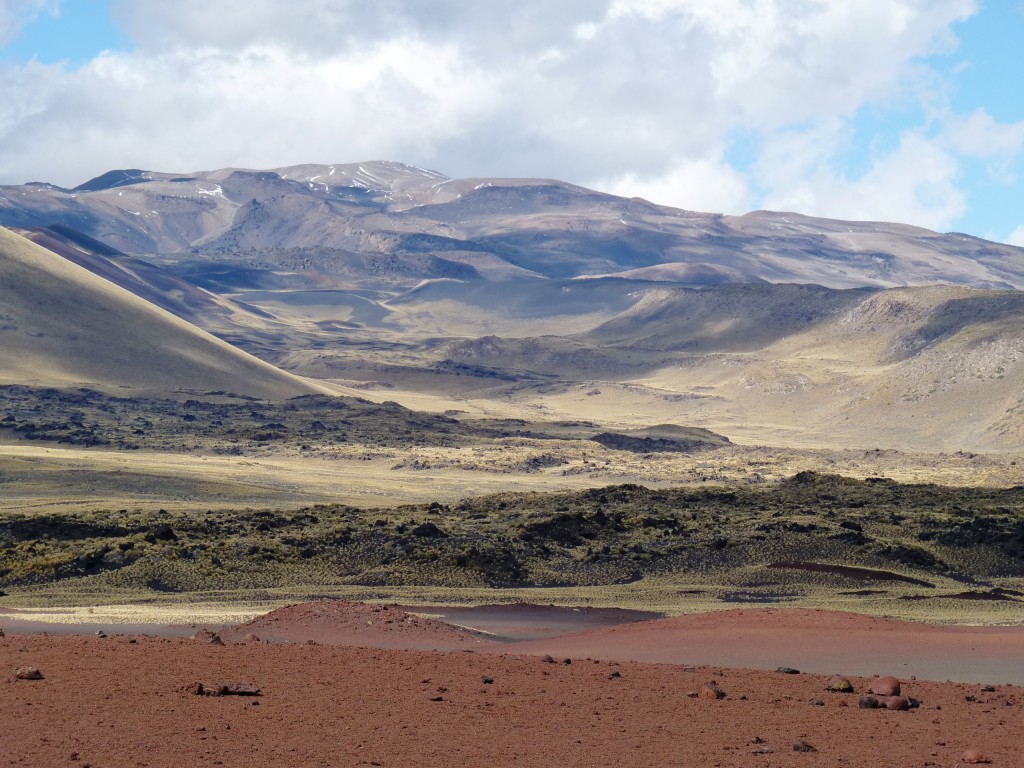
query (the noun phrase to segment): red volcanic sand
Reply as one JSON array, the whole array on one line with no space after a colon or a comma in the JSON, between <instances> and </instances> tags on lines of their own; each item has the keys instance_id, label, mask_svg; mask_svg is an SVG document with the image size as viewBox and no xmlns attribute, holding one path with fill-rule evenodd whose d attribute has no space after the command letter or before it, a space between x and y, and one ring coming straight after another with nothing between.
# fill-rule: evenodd
<instances>
[{"instance_id":1,"label":"red volcanic sand","mask_svg":"<svg viewBox=\"0 0 1024 768\"><path fill-rule=\"evenodd\" d=\"M251 621L220 633L222 638L228 640L241 640L251 635L268 642L310 642L333 645L430 650L455 650L479 648L493 644L484 634L467 630L433 619L415 616L395 606L375 605L339 600L325 600L289 606L272 611Z\"/></svg>"},{"instance_id":2,"label":"red volcanic sand","mask_svg":"<svg viewBox=\"0 0 1024 768\"><path fill-rule=\"evenodd\" d=\"M9 635L0 641L0 762L7 765L177 768L196 765L253 766L719 766L723 768L785 768L789 766L954 766L968 748L991 755L995 766L1021 766L1024 688L1000 687L989 693L974 685L904 681L904 694L922 700L921 708L905 712L858 709L857 698L869 680L853 677L858 694L827 694L827 676L656 664L594 662L576 657L570 665L543 662L539 657L457 652L442 653L297 644L229 643L222 646L180 638L113 638ZM205 697L186 692L198 680L210 688L229 681L255 684L262 697ZM39 667L44 680L14 680L14 668ZM699 694L711 679L727 694L722 700ZM792 751L798 740L812 745L817 753Z\"/></svg>"},{"instance_id":3,"label":"red volcanic sand","mask_svg":"<svg viewBox=\"0 0 1024 768\"><path fill-rule=\"evenodd\" d=\"M936 626L822 610L766 608L697 614L636 623L515 645L515 652L577 656L665 663L692 663L768 669L785 666L813 672L869 675L878 672L940 680L1024 684L1024 627L984 627Z\"/></svg>"}]
</instances>

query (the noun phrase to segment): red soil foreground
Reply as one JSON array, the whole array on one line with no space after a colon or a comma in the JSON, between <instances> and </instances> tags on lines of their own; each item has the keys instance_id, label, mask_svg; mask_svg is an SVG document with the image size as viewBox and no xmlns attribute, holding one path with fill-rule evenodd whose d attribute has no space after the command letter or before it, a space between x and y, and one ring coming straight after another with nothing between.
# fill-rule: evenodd
<instances>
[{"instance_id":1,"label":"red soil foreground","mask_svg":"<svg viewBox=\"0 0 1024 768\"><path fill-rule=\"evenodd\" d=\"M291 619L296 640L312 631L338 640L357 631L360 645L397 644L406 632L411 646L434 640L464 649L444 652L297 643L234 642L218 645L196 639L14 635L0 639L0 765L106 767L208 765L243 766L701 766L777 768L788 766L957 766L971 748L987 754L995 765L1024 767L1024 688L915 680L884 663L886 649L895 643L919 642L950 637L948 630L810 611L740 611L639 623L540 641L502 645L427 619L407 620L401 611L339 603L292 607L235 631L287 631ZM693 632L719 642L746 627L827 633L835 641L870 631L880 660L874 673L903 675L903 693L920 700L920 708L902 712L857 707L872 677L851 677L856 694L826 693L827 675L806 673L817 640L790 644L775 663L806 669L801 675L720 667L611 661L613 656L641 655ZM197 681L209 689L233 681L255 685L263 695L210 697L188 692ZM1006 670L1020 669L1024 646L1018 631L1015 642L1000 645ZM574 647L571 665L522 652L540 652L542 642L552 651ZM44 679L16 680L14 670L36 666ZM964 632L976 637L1014 637L1013 631ZM703 688L713 679L726 694L720 701ZM771 645L768 631L740 642ZM601 647L613 652L588 659L585 647ZM818 751L797 753L792 746L801 739ZM850 668L837 664L830 672L850 674Z\"/></svg>"}]
</instances>

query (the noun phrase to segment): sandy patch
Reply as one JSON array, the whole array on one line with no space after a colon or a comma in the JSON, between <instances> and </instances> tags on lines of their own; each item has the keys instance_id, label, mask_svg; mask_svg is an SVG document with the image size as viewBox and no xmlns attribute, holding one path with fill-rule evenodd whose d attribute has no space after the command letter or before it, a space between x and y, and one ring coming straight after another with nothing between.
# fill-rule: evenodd
<instances>
[{"instance_id":1,"label":"sandy patch","mask_svg":"<svg viewBox=\"0 0 1024 768\"><path fill-rule=\"evenodd\" d=\"M979 686L904 680L904 693L920 700L921 708L905 712L859 709L856 700L870 680L852 677L859 694L827 694L825 676L675 665L596 662L575 656L571 664L547 663L536 657L454 652L450 653L262 643L216 645L185 639L66 637L8 637L0 640L0 667L7 678L0 701L0 739L7 764L37 766L69 765L175 767L183 765L379 766L546 766L715 765L721 768L782 768L818 765L956 765L966 749L979 749L992 757L995 766L1019 766L1024 690L1008 686L985 692ZM249 683L260 689L261 696L206 697L185 692L199 680L211 687L227 682ZM14 668L38 667L44 680L14 680ZM726 693L721 700L697 695L711 679ZM807 742L817 753L794 752L797 741Z\"/></svg>"}]
</instances>

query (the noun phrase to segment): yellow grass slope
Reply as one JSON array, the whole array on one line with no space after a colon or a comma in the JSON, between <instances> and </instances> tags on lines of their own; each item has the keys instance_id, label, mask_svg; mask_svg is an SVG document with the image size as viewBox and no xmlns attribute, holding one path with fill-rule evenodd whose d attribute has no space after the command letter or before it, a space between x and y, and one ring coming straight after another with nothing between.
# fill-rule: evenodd
<instances>
[{"instance_id":1,"label":"yellow grass slope","mask_svg":"<svg viewBox=\"0 0 1024 768\"><path fill-rule=\"evenodd\" d=\"M154 393L224 391L276 400L321 390L318 386L266 364L117 286L7 230L0 227L0 382L48 386L89 386L104 389L123 388Z\"/></svg>"}]
</instances>

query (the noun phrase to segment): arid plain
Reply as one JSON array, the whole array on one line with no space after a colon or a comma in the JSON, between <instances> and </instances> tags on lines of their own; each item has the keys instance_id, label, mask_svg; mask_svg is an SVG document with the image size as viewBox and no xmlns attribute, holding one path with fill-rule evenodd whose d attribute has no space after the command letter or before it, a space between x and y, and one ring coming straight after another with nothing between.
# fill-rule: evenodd
<instances>
[{"instance_id":1,"label":"arid plain","mask_svg":"<svg viewBox=\"0 0 1024 768\"><path fill-rule=\"evenodd\" d=\"M898 225L831 221L762 212L739 218L679 211L544 180L459 180L393 163L190 174L115 171L70 191L43 184L3 189L0 208L0 352L0 649L9 668L39 667L43 680L11 680L4 738L15 764L138 765L169 765L182 754L230 765L266 758L297 765L344 764L406 764L415 753L435 764L551 764L638 764L667 759L730 765L955 765L976 748L1011 766L1023 708L1018 661L1024 646L1024 405L1020 249ZM875 674L897 675L920 706L905 712L859 708ZM260 687L262 696L196 697L184 688L239 679ZM505 717L536 735L520 754L494 731ZM76 715L83 691L111 690L94 723ZM829 672L860 676L853 699L825 690ZM423 742L437 728L467 734L450 754ZM165 729L140 740L142 712L174 711ZM37 722L75 724L50 737L18 725L30 704ZM269 716L294 737L270 743L255 718ZM268 612L286 631L230 629ZM342 745L310 743L311 734L341 728L354 735ZM387 746L379 729L411 733ZM298 730L306 701L319 713ZM184 640L204 626L224 635ZM379 686L380 699L351 698Z\"/></svg>"}]
</instances>

